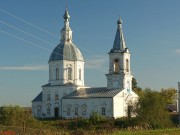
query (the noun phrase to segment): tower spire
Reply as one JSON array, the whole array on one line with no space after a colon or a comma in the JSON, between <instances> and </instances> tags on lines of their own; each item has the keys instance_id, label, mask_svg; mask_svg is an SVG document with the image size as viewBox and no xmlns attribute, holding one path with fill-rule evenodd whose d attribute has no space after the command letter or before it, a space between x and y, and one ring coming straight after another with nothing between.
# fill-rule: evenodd
<instances>
[{"instance_id":1,"label":"tower spire","mask_svg":"<svg viewBox=\"0 0 180 135\"><path fill-rule=\"evenodd\" d=\"M61 42L72 42L72 31L69 25L69 22L70 16L68 12L68 10L66 7L65 12L63 16L64 20L64 26L61 31Z\"/></svg>"},{"instance_id":2,"label":"tower spire","mask_svg":"<svg viewBox=\"0 0 180 135\"><path fill-rule=\"evenodd\" d=\"M118 25L115 38L114 42L113 47L111 50L111 52L121 52L125 51L126 47L126 46L123 33L122 28L122 21L120 17L117 22L117 27Z\"/></svg>"}]
</instances>

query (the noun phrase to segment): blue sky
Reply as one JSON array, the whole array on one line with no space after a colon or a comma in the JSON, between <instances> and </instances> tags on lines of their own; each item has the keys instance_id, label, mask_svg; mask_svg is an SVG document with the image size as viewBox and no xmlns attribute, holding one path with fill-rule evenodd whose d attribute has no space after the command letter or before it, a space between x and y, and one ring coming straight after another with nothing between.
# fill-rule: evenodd
<instances>
[{"instance_id":1,"label":"blue sky","mask_svg":"<svg viewBox=\"0 0 180 135\"><path fill-rule=\"evenodd\" d=\"M41 86L48 82L48 60L51 52L55 46L59 43L60 37L60 31L63 26L63 16L66 5L67 5L71 17L70 21L70 25L73 31L73 41L81 51L85 60L85 84L89 86L106 86L106 79L105 75L108 71L108 51L112 48L117 27L116 22L120 15L123 21L123 28L126 44L131 53L131 69L134 76L137 80L140 87L144 88L149 87L156 90L171 87L177 88L177 82L180 81L180 61L179 63L180 55L180 0L174 0L116 0L110 1L98 0L52 0L30 0L1 0L0 9L0 94L0 105L14 104L18 104L22 106L31 106L31 101L41 90ZM22 21L23 20L27 21L29 24ZM39 27L46 31L38 29Z\"/></svg>"}]
</instances>

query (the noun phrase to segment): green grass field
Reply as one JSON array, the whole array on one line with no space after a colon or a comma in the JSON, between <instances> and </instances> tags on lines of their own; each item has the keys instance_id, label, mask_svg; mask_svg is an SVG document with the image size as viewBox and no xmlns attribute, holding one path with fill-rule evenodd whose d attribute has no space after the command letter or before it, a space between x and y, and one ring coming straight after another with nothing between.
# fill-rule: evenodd
<instances>
[{"instance_id":1,"label":"green grass field","mask_svg":"<svg viewBox=\"0 0 180 135\"><path fill-rule=\"evenodd\" d=\"M115 133L112 134L115 135L180 135L180 128L175 128L173 129L164 129L150 130L146 130L132 131L118 131Z\"/></svg>"}]
</instances>

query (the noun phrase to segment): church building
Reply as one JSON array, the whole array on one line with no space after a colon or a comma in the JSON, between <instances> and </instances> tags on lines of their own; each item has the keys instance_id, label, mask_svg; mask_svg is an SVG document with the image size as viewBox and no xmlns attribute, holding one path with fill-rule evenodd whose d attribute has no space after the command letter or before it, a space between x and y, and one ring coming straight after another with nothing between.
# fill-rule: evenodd
<instances>
[{"instance_id":1,"label":"church building","mask_svg":"<svg viewBox=\"0 0 180 135\"><path fill-rule=\"evenodd\" d=\"M107 81L107 87L90 87L84 86L84 59L80 51L73 42L72 37L72 31L69 24L70 16L66 8L63 18L64 18L64 26L61 31L61 37L60 42L54 49L50 56L49 61L49 79L48 83L42 86L42 91L33 99L32 104L32 112L34 117L39 118L61 118L70 119L80 117L89 118L93 112L96 112L103 116L115 118L128 116L129 115L133 116L131 109L138 98L138 95L132 91L132 77L130 65L130 54L129 50L126 46L122 29L122 21L120 18L117 22L117 29L115 38L114 43L108 54L109 54L109 69L106 75Z\"/></svg>"}]
</instances>

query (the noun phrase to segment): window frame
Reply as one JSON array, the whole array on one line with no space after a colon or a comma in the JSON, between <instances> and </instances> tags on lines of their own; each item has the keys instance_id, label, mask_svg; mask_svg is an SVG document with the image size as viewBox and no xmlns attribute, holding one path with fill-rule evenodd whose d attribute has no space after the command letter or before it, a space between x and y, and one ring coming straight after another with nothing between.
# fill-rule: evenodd
<instances>
[{"instance_id":1,"label":"window frame","mask_svg":"<svg viewBox=\"0 0 180 135\"><path fill-rule=\"evenodd\" d=\"M83 79L81 77L82 72L81 74L81 69L79 69L79 80Z\"/></svg>"},{"instance_id":2,"label":"window frame","mask_svg":"<svg viewBox=\"0 0 180 135\"><path fill-rule=\"evenodd\" d=\"M75 111L73 112L75 112L75 116L78 116L78 107L75 107Z\"/></svg>"},{"instance_id":3,"label":"window frame","mask_svg":"<svg viewBox=\"0 0 180 135\"><path fill-rule=\"evenodd\" d=\"M119 73L120 66L119 68L120 64L119 59L114 59L113 63L114 67L114 71L115 73Z\"/></svg>"},{"instance_id":4,"label":"window frame","mask_svg":"<svg viewBox=\"0 0 180 135\"><path fill-rule=\"evenodd\" d=\"M68 78L66 79L71 80L72 80L72 68L70 66L67 71L67 76Z\"/></svg>"},{"instance_id":5,"label":"window frame","mask_svg":"<svg viewBox=\"0 0 180 135\"><path fill-rule=\"evenodd\" d=\"M67 116L71 116L71 109L69 105L67 108Z\"/></svg>"},{"instance_id":6,"label":"window frame","mask_svg":"<svg viewBox=\"0 0 180 135\"><path fill-rule=\"evenodd\" d=\"M101 114L104 116L106 116L106 109L107 108L103 107L101 109Z\"/></svg>"},{"instance_id":7,"label":"window frame","mask_svg":"<svg viewBox=\"0 0 180 135\"><path fill-rule=\"evenodd\" d=\"M59 68L56 68L56 80L59 80Z\"/></svg>"}]
</instances>

